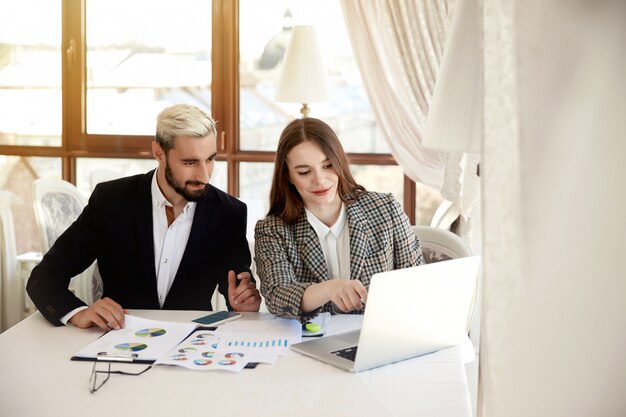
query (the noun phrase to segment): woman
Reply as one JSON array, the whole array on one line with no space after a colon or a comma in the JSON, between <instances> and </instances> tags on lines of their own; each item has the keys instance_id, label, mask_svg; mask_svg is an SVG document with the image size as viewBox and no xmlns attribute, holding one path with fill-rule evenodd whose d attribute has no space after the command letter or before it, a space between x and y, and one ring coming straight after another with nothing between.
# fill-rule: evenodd
<instances>
[{"instance_id":1,"label":"woman","mask_svg":"<svg viewBox=\"0 0 626 417\"><path fill-rule=\"evenodd\" d=\"M293 120L282 132L276 155L268 215L257 223L255 230L255 259L262 292L269 311L276 316L306 321L323 311L362 313L366 302L370 279L375 273L414 266L421 264L421 249L407 218L397 201L389 194L369 192L356 183L350 171L346 155L334 131L323 121L313 118Z\"/></svg>"}]
</instances>

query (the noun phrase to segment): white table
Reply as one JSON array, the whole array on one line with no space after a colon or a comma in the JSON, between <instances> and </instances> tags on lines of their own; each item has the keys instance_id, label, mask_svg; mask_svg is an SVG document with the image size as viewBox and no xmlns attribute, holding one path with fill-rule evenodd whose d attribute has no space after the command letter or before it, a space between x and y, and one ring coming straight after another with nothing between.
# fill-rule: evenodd
<instances>
[{"instance_id":1,"label":"white table","mask_svg":"<svg viewBox=\"0 0 626 417\"><path fill-rule=\"evenodd\" d=\"M181 367L157 366L140 376L115 375L95 394L89 394L88 384L92 363L71 361L69 357L102 334L98 329L83 330L73 327L54 327L37 313L0 335L0 416L81 416L195 416L216 415L227 416L385 416L404 416L471 417L470 400L463 360L465 356L461 347L455 347L387 366L356 374L349 373L292 352L282 357L273 365L260 365L255 369L245 369L240 373L192 371ZM207 312L131 310L130 314L150 319L176 321L188 321ZM333 316L329 328L329 334L360 327L361 316ZM267 313L246 313L241 320L256 320L267 318ZM133 371L142 370L145 365L121 364L112 366Z\"/></svg>"}]
</instances>

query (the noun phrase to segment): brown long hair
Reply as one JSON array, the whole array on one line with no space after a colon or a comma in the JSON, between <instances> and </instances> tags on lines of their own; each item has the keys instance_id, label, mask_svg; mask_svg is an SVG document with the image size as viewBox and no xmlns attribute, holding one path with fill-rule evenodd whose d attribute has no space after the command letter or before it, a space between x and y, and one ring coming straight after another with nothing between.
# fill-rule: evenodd
<instances>
[{"instance_id":1,"label":"brown long hair","mask_svg":"<svg viewBox=\"0 0 626 417\"><path fill-rule=\"evenodd\" d=\"M345 152L336 134L331 127L321 120L314 118L304 118L294 120L287 125L281 134L275 158L275 163L270 198L270 207L268 215L276 215L288 224L294 224L300 216L304 205L302 198L294 185L290 182L287 163L287 156L293 147L301 143L309 140L316 143L332 164L338 175L339 179L337 189L340 199L347 204L351 204L366 192L364 187L356 183L351 173Z\"/></svg>"}]
</instances>

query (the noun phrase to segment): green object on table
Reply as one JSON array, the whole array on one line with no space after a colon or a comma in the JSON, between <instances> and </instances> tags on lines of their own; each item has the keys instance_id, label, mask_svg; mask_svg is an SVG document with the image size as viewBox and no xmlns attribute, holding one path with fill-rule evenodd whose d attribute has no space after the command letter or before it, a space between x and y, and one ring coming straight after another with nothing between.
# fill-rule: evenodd
<instances>
[{"instance_id":1,"label":"green object on table","mask_svg":"<svg viewBox=\"0 0 626 417\"><path fill-rule=\"evenodd\" d=\"M305 329L311 332L317 332L321 330L321 326L319 324L311 322L307 322L305 325Z\"/></svg>"}]
</instances>

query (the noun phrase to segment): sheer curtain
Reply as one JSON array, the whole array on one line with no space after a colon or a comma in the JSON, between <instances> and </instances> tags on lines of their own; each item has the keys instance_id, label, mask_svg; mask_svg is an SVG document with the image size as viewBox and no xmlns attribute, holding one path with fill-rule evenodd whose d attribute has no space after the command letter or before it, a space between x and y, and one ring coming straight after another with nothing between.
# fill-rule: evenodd
<instances>
[{"instance_id":1,"label":"sheer curtain","mask_svg":"<svg viewBox=\"0 0 626 417\"><path fill-rule=\"evenodd\" d=\"M626 354L626 265L623 254L626 243L626 195L623 190L626 177L626 75L626 47L626 2L613 0L546 2L542 0L478 0L479 35L484 75L481 149L483 276L481 328L479 415L483 417L515 416L626 416ZM440 62L445 23L450 7L448 2L343 0L344 15L372 106L398 161L411 177L433 185L443 184L444 154L425 150L423 142L424 123L433 86L431 76ZM423 41L425 27L433 45L416 54L416 40ZM397 55L400 45L407 51L406 60ZM412 73L408 66L420 66Z\"/></svg>"},{"instance_id":2,"label":"sheer curtain","mask_svg":"<svg viewBox=\"0 0 626 417\"><path fill-rule=\"evenodd\" d=\"M425 144L426 121L437 79L443 73L450 83L458 77L455 68L479 63L473 54L465 54L460 61L455 57L466 49L467 26L475 41L479 40L476 0L470 0L470 6L464 9L473 13L454 20L454 27L463 29L452 30L456 41L449 44L447 36L455 0L430 0L426 1L402 0L371 1L365 0L342 0L344 17L367 94L382 132L396 160L408 177L441 190L442 196L453 203L453 208L464 220L461 235L471 244L472 227L469 221L474 207L478 205L480 193L480 182L476 173L479 160L478 147L472 149L474 153L450 152L444 147L434 147L444 151L435 150ZM449 106L459 101L458 92L463 96L461 101L466 105L481 109L468 89L458 90L441 92L437 113L446 120L431 129L433 136L459 137L468 142L478 142L474 131L483 127L470 125L475 117L463 117L468 111L455 111L456 119L449 120ZM445 53L448 71L439 71ZM481 68L473 68L470 76L476 77ZM467 62L467 58L474 58L473 62ZM472 50L480 49L477 43ZM481 86L476 85L473 92Z\"/></svg>"},{"instance_id":3,"label":"sheer curtain","mask_svg":"<svg viewBox=\"0 0 626 417\"><path fill-rule=\"evenodd\" d=\"M408 0L384 1L359 0L342 0L343 14L366 91L381 130L390 147L392 154L407 176L439 189L443 186L445 157L442 153L425 148L422 143L426 116L442 54L445 38L445 28L450 6L447 0L420 1Z\"/></svg>"},{"instance_id":4,"label":"sheer curtain","mask_svg":"<svg viewBox=\"0 0 626 417\"><path fill-rule=\"evenodd\" d=\"M459 233L472 245L475 252L479 252L479 239L471 240L474 220L479 214L477 210L480 199L480 180L477 174L483 133L483 115L484 87L482 47L481 12L479 0L457 0L451 19L451 23L446 36L442 59L429 109L422 144L428 148L446 152L445 176L442 191L442 196L453 203L457 213L462 216Z\"/></svg>"},{"instance_id":5,"label":"sheer curtain","mask_svg":"<svg viewBox=\"0 0 626 417\"><path fill-rule=\"evenodd\" d=\"M482 180L482 212L483 266L479 390L479 416L497 416L494 410L501 410L510 404L511 398L496 395L501 384L499 372L513 365L509 354L517 348L510 346L518 329L510 323L516 313L510 306L524 304L525 270L521 223L521 193L519 97L515 54L516 32L513 11L516 5L513 1L484 0L484 75L485 79L483 161L481 176Z\"/></svg>"},{"instance_id":6,"label":"sheer curtain","mask_svg":"<svg viewBox=\"0 0 626 417\"><path fill-rule=\"evenodd\" d=\"M626 396L622 395L626 382L626 265L623 254L626 243L626 227L624 183L626 176L626 77L623 72L626 67L626 2L609 0L549 2L542 1L484 0L484 36L485 102L482 182L483 242L483 288L479 416L485 417L516 416L626 416Z\"/></svg>"},{"instance_id":7,"label":"sheer curtain","mask_svg":"<svg viewBox=\"0 0 626 417\"><path fill-rule=\"evenodd\" d=\"M23 304L23 292L21 289L22 283L18 271L18 267L16 253L16 241L13 218L13 207L21 205L22 201L12 191L0 190L0 332L6 330L21 320Z\"/></svg>"}]
</instances>

